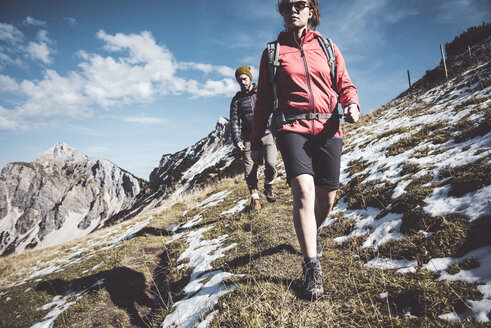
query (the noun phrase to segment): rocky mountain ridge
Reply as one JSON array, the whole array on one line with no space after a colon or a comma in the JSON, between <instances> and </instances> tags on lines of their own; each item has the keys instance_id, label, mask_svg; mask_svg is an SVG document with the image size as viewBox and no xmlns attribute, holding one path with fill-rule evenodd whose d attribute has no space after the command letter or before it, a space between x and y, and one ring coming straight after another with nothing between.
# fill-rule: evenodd
<instances>
[{"instance_id":1,"label":"rocky mountain ridge","mask_svg":"<svg viewBox=\"0 0 491 328\"><path fill-rule=\"evenodd\" d=\"M240 155L235 150L230 135L230 125L228 119L220 117L217 122L215 129L206 137L202 139L195 144L173 154L164 154L161 159L158 167L154 169L150 175L150 184L159 197L174 199L208 184L214 180L233 175L239 172L242 168L240 160Z\"/></svg>"},{"instance_id":2,"label":"rocky mountain ridge","mask_svg":"<svg viewBox=\"0 0 491 328\"><path fill-rule=\"evenodd\" d=\"M27 248L42 247L58 244L87 234L100 227L113 216L133 205L137 196L145 186L144 182L105 159L92 159L63 143L59 142L31 163L9 163L2 170L0 176L0 253L4 255Z\"/></svg>"}]
</instances>

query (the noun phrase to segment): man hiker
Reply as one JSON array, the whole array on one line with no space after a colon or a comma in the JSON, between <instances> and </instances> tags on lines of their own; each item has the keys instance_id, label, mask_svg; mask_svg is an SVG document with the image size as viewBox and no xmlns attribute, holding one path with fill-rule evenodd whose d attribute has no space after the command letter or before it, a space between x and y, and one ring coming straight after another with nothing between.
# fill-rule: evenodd
<instances>
[{"instance_id":1,"label":"man hiker","mask_svg":"<svg viewBox=\"0 0 491 328\"><path fill-rule=\"evenodd\" d=\"M249 66L239 66L234 74L241 89L232 99L230 107L230 113L231 133L234 144L243 154L243 158L245 177L251 196L250 211L257 211L261 209L261 205L259 200L257 170L259 165L254 163L251 157L251 146L250 139L253 115L256 98L256 86L252 81L252 75ZM261 139L261 151L265 166L265 172L264 193L268 202L275 202L276 198L272 186L277 174L276 166L277 156L277 149L272 134L268 128Z\"/></svg>"}]
</instances>

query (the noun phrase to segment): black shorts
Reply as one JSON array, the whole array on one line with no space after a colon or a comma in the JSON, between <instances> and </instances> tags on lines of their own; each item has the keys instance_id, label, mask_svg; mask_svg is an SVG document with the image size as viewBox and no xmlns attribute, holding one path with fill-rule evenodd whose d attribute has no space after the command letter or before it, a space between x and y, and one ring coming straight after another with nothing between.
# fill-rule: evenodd
<instances>
[{"instance_id":1,"label":"black shorts","mask_svg":"<svg viewBox=\"0 0 491 328\"><path fill-rule=\"evenodd\" d=\"M343 141L339 138L330 138L314 136L287 131L281 131L277 136L277 144L283 159L287 176L287 180L289 184L291 179L302 174L309 174L313 176L315 185L330 190L335 190L339 188L340 164Z\"/></svg>"}]
</instances>

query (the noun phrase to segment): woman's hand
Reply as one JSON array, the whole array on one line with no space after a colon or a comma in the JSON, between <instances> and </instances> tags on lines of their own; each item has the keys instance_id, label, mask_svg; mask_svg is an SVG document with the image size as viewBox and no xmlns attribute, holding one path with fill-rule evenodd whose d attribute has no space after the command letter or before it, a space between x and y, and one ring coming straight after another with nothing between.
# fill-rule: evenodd
<instances>
[{"instance_id":1,"label":"woman's hand","mask_svg":"<svg viewBox=\"0 0 491 328\"><path fill-rule=\"evenodd\" d=\"M353 123L357 122L360 116L360 112L357 105L356 104L352 104L345 108L344 109L344 113L345 121L349 123Z\"/></svg>"}]
</instances>

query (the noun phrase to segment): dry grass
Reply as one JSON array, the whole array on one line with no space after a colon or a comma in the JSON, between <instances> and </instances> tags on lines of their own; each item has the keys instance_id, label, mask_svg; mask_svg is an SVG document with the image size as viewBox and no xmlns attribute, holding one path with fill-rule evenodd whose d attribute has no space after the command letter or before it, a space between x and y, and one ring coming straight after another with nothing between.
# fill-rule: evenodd
<instances>
[{"instance_id":1,"label":"dry grass","mask_svg":"<svg viewBox=\"0 0 491 328\"><path fill-rule=\"evenodd\" d=\"M172 312L174 303L183 297L182 288L188 283L190 270L177 269L177 258L188 246L183 238L167 245L169 223L187 222L200 212L203 216L200 227L215 225L207 234L207 239L227 234L226 244L237 243L224 257L216 261L213 266L235 274L227 283L238 285L238 289L220 298L217 308L219 312L209 327L446 327L450 324L437 318L439 314L466 309L462 300L482 298L473 284L437 282L434 275L424 271L405 275L394 275L392 270L367 269L364 264L374 256L372 250L359 248L364 238L352 238L340 247L332 239L347 234L353 229L354 221L346 220L341 213L336 217L337 221L323 232L324 255L321 259L326 297L313 303L299 298L302 258L291 219L291 196L289 188L283 180L275 185L279 200L273 204L264 202L264 209L257 213L242 212L227 218L219 216L221 212L234 206L237 201L248 197L247 189L240 176L232 179L227 179L208 188L203 192L188 196L154 217L153 222L134 238L124 241L121 247L98 253L91 259L63 271L43 277L43 281L50 283L53 289L60 288L59 281L70 282L75 286L102 277L106 279L104 284L88 292L55 321L55 327L158 327L166 315ZM43 282L28 282L28 284L8 289L11 303L0 300L0 305L11 314L0 319L0 327L24 327L40 321L47 312L34 310L54 298L48 289L38 288ZM40 259L47 261L70 249L73 244L61 247L25 253L2 258L0 262L3 272L11 273ZM414 245L429 247L430 242L408 229L407 246L387 243L386 250L396 258L408 258L421 256ZM223 202L205 210L193 207L196 203L223 189L232 192ZM454 267L453 271L469 268L479 264L469 261ZM373 196L384 194L383 188L388 194L392 186L388 185L373 190ZM98 270L85 274L80 273L93 267L98 263L104 263ZM457 326L470 327L480 326L474 322L460 322ZM466 229L468 237L483 227ZM123 285L131 294L118 294ZM445 240L442 235L433 239L434 243ZM413 319L406 315L408 310L419 318ZM407 188L421 189L417 183ZM33 288L31 293L24 293L26 288ZM419 183L428 183L424 176ZM444 226L449 219L440 221ZM365 196L370 199L370 191Z\"/></svg>"}]
</instances>

